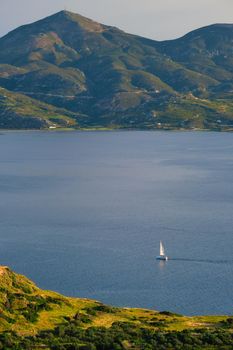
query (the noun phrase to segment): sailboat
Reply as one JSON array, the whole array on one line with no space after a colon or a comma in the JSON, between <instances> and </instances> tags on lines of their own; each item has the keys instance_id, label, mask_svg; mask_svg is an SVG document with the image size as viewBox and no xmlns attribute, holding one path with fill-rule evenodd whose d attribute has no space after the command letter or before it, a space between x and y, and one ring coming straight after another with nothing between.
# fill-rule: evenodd
<instances>
[{"instance_id":1,"label":"sailboat","mask_svg":"<svg viewBox=\"0 0 233 350\"><path fill-rule=\"evenodd\" d=\"M162 241L160 241L160 255L155 258L158 260L162 260L167 261L168 259L168 258L165 254L164 246L163 245Z\"/></svg>"}]
</instances>

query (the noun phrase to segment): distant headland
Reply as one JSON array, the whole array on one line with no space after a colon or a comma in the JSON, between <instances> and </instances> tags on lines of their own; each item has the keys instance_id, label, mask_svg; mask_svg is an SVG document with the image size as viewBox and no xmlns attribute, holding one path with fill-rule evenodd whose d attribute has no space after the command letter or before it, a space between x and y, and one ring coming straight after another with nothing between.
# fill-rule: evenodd
<instances>
[{"instance_id":1,"label":"distant headland","mask_svg":"<svg viewBox=\"0 0 233 350\"><path fill-rule=\"evenodd\" d=\"M0 302L1 306L0 325L0 343L3 349L84 349L107 349L143 349L147 348L166 349L182 349L192 344L192 349L220 349L219 344L226 349L230 349L233 342L233 318L225 316L203 316L189 317L176 314L166 311L161 312L142 309L119 308L108 306L94 300L65 297L55 292L41 290L31 281L25 277L15 273L6 266L1 266L0 271Z\"/></svg>"}]
</instances>

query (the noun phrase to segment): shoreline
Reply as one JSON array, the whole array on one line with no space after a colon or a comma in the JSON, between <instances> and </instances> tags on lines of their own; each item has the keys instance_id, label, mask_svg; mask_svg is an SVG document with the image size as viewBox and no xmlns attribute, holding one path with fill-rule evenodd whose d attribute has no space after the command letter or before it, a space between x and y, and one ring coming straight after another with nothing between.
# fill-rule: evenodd
<instances>
[{"instance_id":1,"label":"shoreline","mask_svg":"<svg viewBox=\"0 0 233 350\"><path fill-rule=\"evenodd\" d=\"M187 132L192 133L190 132L200 133L198 132L219 133L233 133L233 129L220 130L212 129L196 129L198 128L192 129L176 129L162 128L158 129L128 128L82 128L78 129L72 128L57 128L55 129L0 129L0 134L4 133L5 132L9 133L12 132L44 132L48 133L69 132L81 132L79 133L86 132L181 132L179 133Z\"/></svg>"}]
</instances>

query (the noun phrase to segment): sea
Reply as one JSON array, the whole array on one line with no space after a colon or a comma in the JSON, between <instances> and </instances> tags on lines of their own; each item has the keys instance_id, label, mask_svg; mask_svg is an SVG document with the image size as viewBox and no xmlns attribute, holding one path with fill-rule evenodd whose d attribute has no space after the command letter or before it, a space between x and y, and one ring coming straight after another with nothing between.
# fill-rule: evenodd
<instances>
[{"instance_id":1,"label":"sea","mask_svg":"<svg viewBox=\"0 0 233 350\"><path fill-rule=\"evenodd\" d=\"M95 299L114 306L148 308L162 311L166 310L187 315L212 314L233 314L233 133L201 132L152 131L66 132L18 131L0 133L0 265L7 265L16 272L26 275L42 288L56 291L69 296ZM161 239L169 258L168 262L156 261Z\"/></svg>"}]
</instances>

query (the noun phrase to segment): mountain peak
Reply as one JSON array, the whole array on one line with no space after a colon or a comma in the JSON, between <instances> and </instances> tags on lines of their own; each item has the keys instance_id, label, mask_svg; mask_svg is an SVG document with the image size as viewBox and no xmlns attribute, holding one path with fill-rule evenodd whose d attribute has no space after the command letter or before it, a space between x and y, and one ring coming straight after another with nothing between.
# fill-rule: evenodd
<instances>
[{"instance_id":1,"label":"mountain peak","mask_svg":"<svg viewBox=\"0 0 233 350\"><path fill-rule=\"evenodd\" d=\"M218 23L208 26L210 27L214 27L219 28L228 29L232 30L233 28L233 24L231 23Z\"/></svg>"},{"instance_id":2,"label":"mountain peak","mask_svg":"<svg viewBox=\"0 0 233 350\"><path fill-rule=\"evenodd\" d=\"M84 30L91 32L102 32L105 30L106 26L103 25L86 17L76 13L65 10L63 10L49 17L47 17L48 21L52 19L61 21L63 20L67 20L71 21L75 23L81 28Z\"/></svg>"},{"instance_id":3,"label":"mountain peak","mask_svg":"<svg viewBox=\"0 0 233 350\"><path fill-rule=\"evenodd\" d=\"M233 24L227 23L216 23L214 24L208 25L197 29L190 32L185 35L181 38L177 39L177 40L189 38L193 38L198 36L200 35L204 35L208 37L211 37L212 35L213 39L216 35L219 36L224 36L224 38L229 36L229 34L232 38L233 32Z\"/></svg>"}]
</instances>

